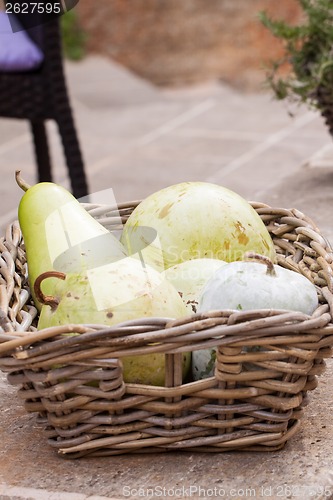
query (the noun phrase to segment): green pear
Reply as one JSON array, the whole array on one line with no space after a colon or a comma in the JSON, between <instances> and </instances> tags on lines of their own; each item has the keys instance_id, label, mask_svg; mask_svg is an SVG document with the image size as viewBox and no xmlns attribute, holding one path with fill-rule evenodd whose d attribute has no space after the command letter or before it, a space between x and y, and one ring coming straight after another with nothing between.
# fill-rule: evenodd
<instances>
[{"instance_id":1,"label":"green pear","mask_svg":"<svg viewBox=\"0 0 333 500\"><path fill-rule=\"evenodd\" d=\"M117 262L111 263L79 273L58 274L60 279L56 281L52 296L45 297L42 291L49 275L55 273L45 273L38 278L35 285L35 292L40 301L44 303L39 317L38 329L67 324L93 324L114 325L129 320L148 317L158 317L179 318L187 315L186 308L176 289L160 273L136 259L128 257ZM165 354L156 353L123 357L124 376L125 382L163 385L165 376ZM189 371L191 354L186 352L183 356L183 377Z\"/></svg>"},{"instance_id":2,"label":"green pear","mask_svg":"<svg viewBox=\"0 0 333 500\"><path fill-rule=\"evenodd\" d=\"M72 194L64 188L51 182L42 182L28 188L21 199L18 210L18 217L24 241L28 268L29 283L36 307L40 310L41 306L34 293L34 284L37 277L45 271L56 270L64 272L77 272L110 262L114 262L126 256L126 251L117 238L92 217ZM55 284L55 279L49 279L45 286L45 293L51 293Z\"/></svg>"}]
</instances>

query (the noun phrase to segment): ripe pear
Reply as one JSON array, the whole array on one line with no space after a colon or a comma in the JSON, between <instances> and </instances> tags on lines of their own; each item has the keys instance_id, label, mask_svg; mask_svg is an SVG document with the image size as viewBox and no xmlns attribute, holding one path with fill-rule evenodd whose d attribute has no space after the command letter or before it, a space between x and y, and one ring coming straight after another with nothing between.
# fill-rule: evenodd
<instances>
[{"instance_id":1,"label":"ripe pear","mask_svg":"<svg viewBox=\"0 0 333 500\"><path fill-rule=\"evenodd\" d=\"M136 259L128 257L119 261L91 269L81 273L71 273L61 275L54 287L53 297L44 297L41 291L48 280L41 276L36 283L36 294L41 302L46 302L43 306L39 317L38 329L67 324L93 324L114 325L129 320L147 317L160 317L179 318L187 315L186 307L176 289L160 273ZM165 356L161 353L122 357L125 382L159 385L163 385L165 377ZM191 354L186 352L183 356L183 377L189 371Z\"/></svg>"},{"instance_id":2,"label":"ripe pear","mask_svg":"<svg viewBox=\"0 0 333 500\"><path fill-rule=\"evenodd\" d=\"M37 277L45 271L56 270L64 272L79 272L84 269L115 261L126 257L126 251L117 238L92 217L72 194L64 188L54 183L48 182L42 182L28 188L21 199L18 210L18 217L24 241L28 268L28 274L31 291L36 306L40 311L41 305L34 295L34 284ZM52 294L55 279L49 279L45 285L44 292Z\"/></svg>"}]
</instances>

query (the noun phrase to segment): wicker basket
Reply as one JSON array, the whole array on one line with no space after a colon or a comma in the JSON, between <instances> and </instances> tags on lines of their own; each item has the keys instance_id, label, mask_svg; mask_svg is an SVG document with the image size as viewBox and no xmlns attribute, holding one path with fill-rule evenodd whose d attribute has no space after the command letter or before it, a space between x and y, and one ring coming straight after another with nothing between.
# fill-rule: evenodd
<instances>
[{"instance_id":1,"label":"wicker basket","mask_svg":"<svg viewBox=\"0 0 333 500\"><path fill-rule=\"evenodd\" d=\"M19 386L18 393L28 412L35 412L44 419L47 442L63 456L74 458L85 456L101 456L139 452L193 451L216 452L235 450L279 450L294 435L300 425L305 395L317 386L317 378L325 369L324 358L330 357L333 343L333 325L331 321L333 308L333 252L312 221L298 210L275 209L261 203L251 203L266 225L275 243L279 265L302 273L317 285L320 305L311 317L301 313L277 310L235 311L215 311L178 320L159 318L140 319L111 327L96 325L70 325L36 331L37 312L29 294L24 246L18 223L10 225L0 243L1 258L0 305L0 369L7 374L9 382ZM124 383L121 357L154 352L165 353L166 379L164 387ZM182 380L181 353L217 346L215 376L198 381ZM115 211L104 207L88 205L86 209L108 228L115 229L120 221ZM138 202L118 206L123 223ZM77 331L80 336L67 336Z\"/></svg>"}]
</instances>

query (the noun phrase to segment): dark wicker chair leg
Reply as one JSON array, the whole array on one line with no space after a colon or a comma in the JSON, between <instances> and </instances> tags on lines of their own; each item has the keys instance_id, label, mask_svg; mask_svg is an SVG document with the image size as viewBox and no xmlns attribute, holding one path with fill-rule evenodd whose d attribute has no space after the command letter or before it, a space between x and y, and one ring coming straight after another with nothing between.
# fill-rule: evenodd
<instances>
[{"instance_id":1,"label":"dark wicker chair leg","mask_svg":"<svg viewBox=\"0 0 333 500\"><path fill-rule=\"evenodd\" d=\"M51 166L48 143L45 123L42 121L30 121L30 124L34 140L35 153L37 162L38 180L40 182L51 182L52 180Z\"/></svg>"},{"instance_id":2,"label":"dark wicker chair leg","mask_svg":"<svg viewBox=\"0 0 333 500\"><path fill-rule=\"evenodd\" d=\"M36 10L34 20L36 20L36 29L29 30L32 39L42 49L44 56L43 64L39 67L32 71L16 73L5 73L0 71L0 95L4 95L7 99L0 99L0 116L29 120L34 140L34 146L37 163L38 181L52 181L52 171L46 129L45 124L46 120L54 120L58 126L64 150L72 192L77 199L88 195L88 189L82 156L71 110L63 67L63 59L59 18L55 18L46 23L42 14ZM23 15L19 17L24 28L29 29L31 20L30 16Z\"/></svg>"},{"instance_id":3,"label":"dark wicker chair leg","mask_svg":"<svg viewBox=\"0 0 333 500\"><path fill-rule=\"evenodd\" d=\"M83 197L88 195L88 187L81 151L76 133L72 116L70 111L66 112L62 109L61 117L58 122L58 126L64 150L64 152L67 162L72 193L77 198Z\"/></svg>"}]
</instances>

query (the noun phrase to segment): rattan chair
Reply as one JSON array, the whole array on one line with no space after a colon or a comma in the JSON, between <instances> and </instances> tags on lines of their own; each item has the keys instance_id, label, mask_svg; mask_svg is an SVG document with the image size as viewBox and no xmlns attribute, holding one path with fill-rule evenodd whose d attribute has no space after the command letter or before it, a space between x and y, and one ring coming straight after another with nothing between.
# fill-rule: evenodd
<instances>
[{"instance_id":1,"label":"rattan chair","mask_svg":"<svg viewBox=\"0 0 333 500\"><path fill-rule=\"evenodd\" d=\"M52 181L52 171L48 144L46 124L46 120L54 120L57 124L64 150L72 192L76 198L88 195L88 189L82 156L67 91L63 65L59 18L56 17L48 21L26 30L37 45L42 48L44 55L44 62L38 70L16 73L0 72L0 117L23 119L29 120L34 142L35 155L37 163L38 181ZM23 27L25 20L23 15L19 19Z\"/></svg>"}]
</instances>

